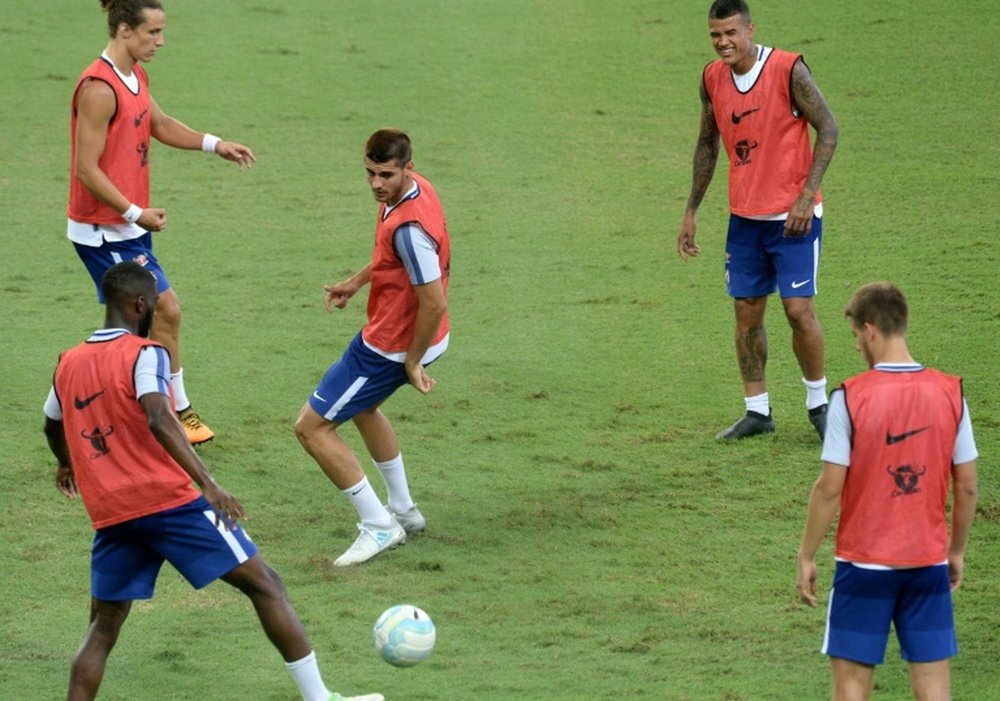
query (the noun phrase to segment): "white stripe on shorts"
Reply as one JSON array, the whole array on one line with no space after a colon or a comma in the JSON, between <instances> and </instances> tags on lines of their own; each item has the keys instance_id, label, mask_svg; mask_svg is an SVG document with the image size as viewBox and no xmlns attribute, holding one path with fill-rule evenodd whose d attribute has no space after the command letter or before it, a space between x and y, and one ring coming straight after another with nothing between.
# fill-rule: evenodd
<instances>
[{"instance_id":1,"label":"white stripe on shorts","mask_svg":"<svg viewBox=\"0 0 1000 701\"><path fill-rule=\"evenodd\" d=\"M823 641L820 652L826 655L829 647L830 625L830 618L835 590L831 586L827 609L826 622Z\"/></svg>"},{"instance_id":2,"label":"white stripe on shorts","mask_svg":"<svg viewBox=\"0 0 1000 701\"><path fill-rule=\"evenodd\" d=\"M324 418L329 421L333 421L336 416L339 412L360 390L368 380L368 377L358 377L346 391L334 402L329 411L324 414Z\"/></svg>"},{"instance_id":3,"label":"white stripe on shorts","mask_svg":"<svg viewBox=\"0 0 1000 701\"><path fill-rule=\"evenodd\" d=\"M224 523L220 520L216 525L216 513L212 510L207 510L202 512L217 529L229 546L233 554L240 564L246 562L249 558L246 552L240 543L234 536L231 531L227 530Z\"/></svg>"},{"instance_id":4,"label":"white stripe on shorts","mask_svg":"<svg viewBox=\"0 0 1000 701\"><path fill-rule=\"evenodd\" d=\"M818 238L813 241L813 274L814 288L813 286L814 293L818 293L818 271L820 252L820 243Z\"/></svg>"}]
</instances>

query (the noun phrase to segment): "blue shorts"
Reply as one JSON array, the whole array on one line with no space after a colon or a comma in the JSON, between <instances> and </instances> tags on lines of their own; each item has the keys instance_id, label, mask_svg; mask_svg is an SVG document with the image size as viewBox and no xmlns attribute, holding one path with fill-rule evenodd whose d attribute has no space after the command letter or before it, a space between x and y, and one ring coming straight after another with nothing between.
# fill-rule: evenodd
<instances>
[{"instance_id":1,"label":"blue shorts","mask_svg":"<svg viewBox=\"0 0 1000 701\"><path fill-rule=\"evenodd\" d=\"M189 504L98 530L95 535L91 563L91 593L94 598L104 601L122 601L152 598L158 574L163 562L168 561L183 575L194 588L199 589L231 571L258 552L257 548L240 526L228 532L223 525L215 526L215 514L207 500L201 495Z\"/></svg>"},{"instance_id":2,"label":"blue shorts","mask_svg":"<svg viewBox=\"0 0 1000 701\"><path fill-rule=\"evenodd\" d=\"M903 660L914 663L935 662L953 657L958 651L954 622L948 569L947 565L895 570L874 570L862 568L846 562L838 562L829 601L826 632L822 652L827 655L870 665L883 663L891 623L895 628Z\"/></svg>"},{"instance_id":3,"label":"blue shorts","mask_svg":"<svg viewBox=\"0 0 1000 701\"><path fill-rule=\"evenodd\" d=\"M309 399L309 404L319 415L332 422L340 424L346 422L359 413L377 406L409 381L404 364L383 357L365 346L360 331L350 343L340 360L330 367Z\"/></svg>"},{"instance_id":4,"label":"blue shorts","mask_svg":"<svg viewBox=\"0 0 1000 701\"><path fill-rule=\"evenodd\" d=\"M814 297L817 291L817 281L822 235L822 219L814 216L809 236L797 238L784 236L784 221L762 221L731 215L727 234L725 272L728 294L735 298L765 297L778 290L782 298L795 297Z\"/></svg>"},{"instance_id":5,"label":"blue shorts","mask_svg":"<svg viewBox=\"0 0 1000 701\"><path fill-rule=\"evenodd\" d=\"M98 300L102 305L105 301L101 287L102 277L108 268L117 263L128 260L135 261L151 272L156 277L158 293L162 293L171 287L168 279L152 250L152 235L147 231L142 237L125 241L105 241L101 246L95 247L74 243L76 251L94 281L97 291Z\"/></svg>"}]
</instances>

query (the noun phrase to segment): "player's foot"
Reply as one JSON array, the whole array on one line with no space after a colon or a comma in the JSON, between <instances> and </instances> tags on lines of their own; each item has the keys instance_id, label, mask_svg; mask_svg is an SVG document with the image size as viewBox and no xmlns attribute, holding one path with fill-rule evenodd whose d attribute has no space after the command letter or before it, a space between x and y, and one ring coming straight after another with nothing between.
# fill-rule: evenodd
<instances>
[{"instance_id":1,"label":"player's foot","mask_svg":"<svg viewBox=\"0 0 1000 701\"><path fill-rule=\"evenodd\" d=\"M426 524L426 520L414 504L410 509L402 513L396 512L387 506L386 507L404 529L407 534L411 534L420 532L424 530Z\"/></svg>"},{"instance_id":2,"label":"player's foot","mask_svg":"<svg viewBox=\"0 0 1000 701\"><path fill-rule=\"evenodd\" d=\"M188 439L191 444L195 445L209 441L213 439L215 435L213 431L201 421L200 417L190 405L189 407L178 413L178 418L183 426Z\"/></svg>"},{"instance_id":3,"label":"player's foot","mask_svg":"<svg viewBox=\"0 0 1000 701\"><path fill-rule=\"evenodd\" d=\"M346 697L338 693L334 692L329 697L328 701L384 701L384 696L379 693L374 693L362 695Z\"/></svg>"},{"instance_id":4,"label":"player's foot","mask_svg":"<svg viewBox=\"0 0 1000 701\"><path fill-rule=\"evenodd\" d=\"M743 439L752 436L776 431L772 415L764 415L753 411L749 411L735 423L726 429L716 434L716 439L730 441Z\"/></svg>"},{"instance_id":5,"label":"player's foot","mask_svg":"<svg viewBox=\"0 0 1000 701\"><path fill-rule=\"evenodd\" d=\"M809 419L822 441L825 437L828 404L824 404L807 411Z\"/></svg>"},{"instance_id":6,"label":"player's foot","mask_svg":"<svg viewBox=\"0 0 1000 701\"><path fill-rule=\"evenodd\" d=\"M358 523L359 535L350 548L334 561L334 566L347 566L366 562L382 552L393 548L406 540L406 532L400 524L393 518L391 525L386 528L379 528L362 523Z\"/></svg>"}]
</instances>

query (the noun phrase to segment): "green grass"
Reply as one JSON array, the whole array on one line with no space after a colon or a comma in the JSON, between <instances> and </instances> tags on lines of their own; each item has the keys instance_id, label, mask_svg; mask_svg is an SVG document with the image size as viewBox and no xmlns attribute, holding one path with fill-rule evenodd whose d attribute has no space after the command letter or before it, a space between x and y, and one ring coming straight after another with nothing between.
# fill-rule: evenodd
<instances>
[{"instance_id":1,"label":"green grass","mask_svg":"<svg viewBox=\"0 0 1000 701\"><path fill-rule=\"evenodd\" d=\"M221 483L241 498L251 515L247 528L282 575L310 633L329 685L348 694L379 689L390 699L810 699L828 696L828 663L818 654L824 613L796 603L794 557L820 450L802 408L803 391L779 308L770 311L769 383L779 434L730 447L711 438L743 409L721 269L726 195L723 163L699 215L702 259L683 265L674 244L689 186L700 68L712 58L702 3L584 0L449 0L404 4L168 0L167 46L149 67L154 95L165 111L194 126L252 145L260 164L247 174L208 156L153 147L153 202L167 208L171 223L156 245L184 305L184 362L190 395L219 438L199 450ZM981 456L981 504L956 605L961 653L953 662L955 698L993 700L998 689L996 611L1000 603L1000 492L992 465L1000 437L996 213L999 130L990 80L998 65L988 40L1000 27L993 3L977 0L946 11L931 1L812 4L779 0L753 4L760 42L803 52L841 125L840 146L824 184L827 217L818 311L827 335L827 371L832 384L862 369L841 311L853 288L876 277L900 283L912 302L911 348L921 361L964 376ZM0 697L21 700L59 697L87 619L89 528L82 509L57 495L41 430L41 408L57 353L83 339L102 319L90 281L64 237L69 99L75 77L106 41L97 2L7 0L1 20L0 211L4 248L0 266L0 395L5 439L0 444ZM402 390L385 407L400 434L416 497L429 521L428 533L366 566L340 571L330 563L354 538L353 512L297 444L290 427L306 395L364 320L361 299L331 317L322 308L322 285L362 266L370 253L374 206L365 186L360 149L369 132L386 125L402 126L414 138L416 167L431 178L445 203L453 238L452 349L431 371L439 386L428 398ZM295 689L242 597L219 583L197 594L166 567L155 599L136 605L101 688L103 699L293 699ZM418 604L436 619L440 641L432 659L413 670L390 669L370 650L369 629L380 611L402 600ZM906 698L909 685L894 642L876 679L878 699ZM824 582L833 572L829 540L820 555Z\"/></svg>"}]
</instances>

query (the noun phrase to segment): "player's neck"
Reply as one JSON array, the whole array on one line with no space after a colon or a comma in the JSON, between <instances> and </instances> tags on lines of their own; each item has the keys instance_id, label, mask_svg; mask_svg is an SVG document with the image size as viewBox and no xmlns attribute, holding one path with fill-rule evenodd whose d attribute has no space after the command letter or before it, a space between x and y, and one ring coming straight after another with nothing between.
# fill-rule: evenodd
<instances>
[{"instance_id":1,"label":"player's neck","mask_svg":"<svg viewBox=\"0 0 1000 701\"><path fill-rule=\"evenodd\" d=\"M884 338L879 346L873 354L873 364L915 364L916 362L910 353L906 341L905 336L892 336L894 337Z\"/></svg>"},{"instance_id":2,"label":"player's neck","mask_svg":"<svg viewBox=\"0 0 1000 701\"><path fill-rule=\"evenodd\" d=\"M126 47L112 40L105 49L104 54L114 65L119 72L125 76L131 75L136 62L129 53Z\"/></svg>"}]
</instances>

